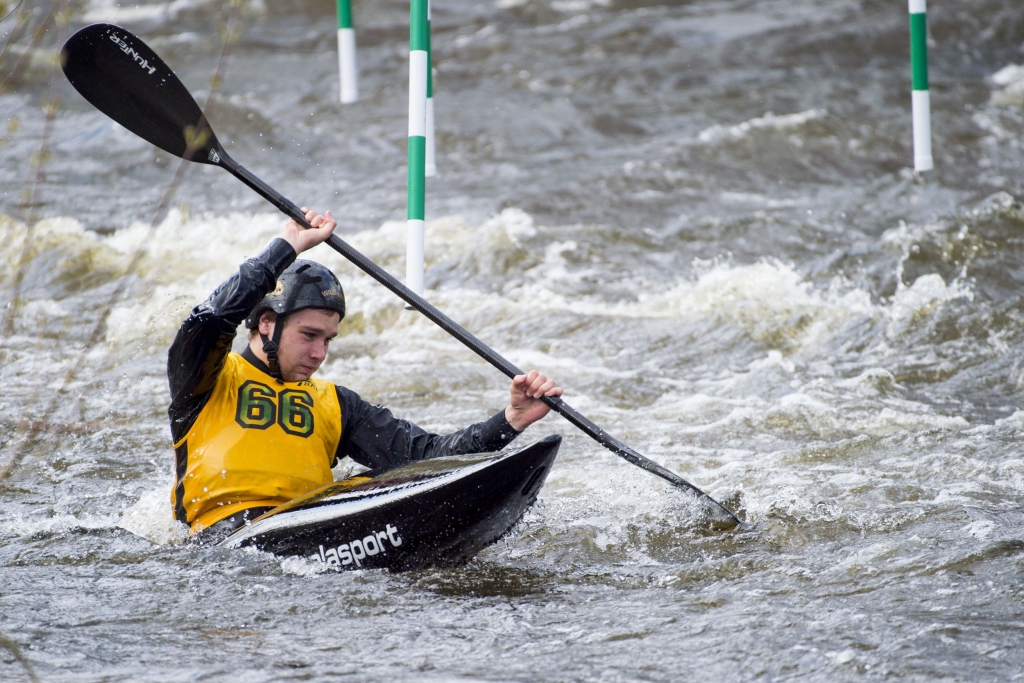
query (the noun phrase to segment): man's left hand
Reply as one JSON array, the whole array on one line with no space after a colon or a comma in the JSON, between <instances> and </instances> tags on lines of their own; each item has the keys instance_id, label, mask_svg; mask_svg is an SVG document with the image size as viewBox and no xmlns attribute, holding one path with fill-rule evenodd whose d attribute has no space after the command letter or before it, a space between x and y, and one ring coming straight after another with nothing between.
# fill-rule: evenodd
<instances>
[{"instance_id":1,"label":"man's left hand","mask_svg":"<svg viewBox=\"0 0 1024 683\"><path fill-rule=\"evenodd\" d=\"M531 370L528 374L514 376L510 388L510 405L505 408L505 417L509 424L518 432L522 432L530 425L544 417L551 410L541 397L546 396L551 397L563 395L562 388L558 386L554 379L550 379L535 370Z\"/></svg>"}]
</instances>

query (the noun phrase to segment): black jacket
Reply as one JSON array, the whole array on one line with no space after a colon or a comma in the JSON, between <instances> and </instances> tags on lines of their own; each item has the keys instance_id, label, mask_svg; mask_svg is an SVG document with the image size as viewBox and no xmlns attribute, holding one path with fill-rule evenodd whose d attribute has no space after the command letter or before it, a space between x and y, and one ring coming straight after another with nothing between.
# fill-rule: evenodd
<instances>
[{"instance_id":1,"label":"black jacket","mask_svg":"<svg viewBox=\"0 0 1024 683\"><path fill-rule=\"evenodd\" d=\"M238 272L217 288L206 301L195 307L181 326L169 351L168 372L171 400L169 409L172 437L175 444L184 437L195 422L211 394L240 324L274 286L277 278L297 257L293 249L285 240L275 239L261 255L243 262ZM342 434L334 460L347 456L374 471L383 471L414 461L449 455L500 450L518 434L507 422L503 410L485 421L444 436L429 433L413 423L395 418L388 409L368 403L355 392L336 385L342 420ZM241 356L264 372L266 367L247 347Z\"/></svg>"}]
</instances>

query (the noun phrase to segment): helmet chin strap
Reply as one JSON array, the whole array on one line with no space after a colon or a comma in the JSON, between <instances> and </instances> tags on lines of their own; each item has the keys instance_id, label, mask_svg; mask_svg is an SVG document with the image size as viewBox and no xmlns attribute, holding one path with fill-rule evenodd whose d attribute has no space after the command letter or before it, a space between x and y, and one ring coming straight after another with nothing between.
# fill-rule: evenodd
<instances>
[{"instance_id":1,"label":"helmet chin strap","mask_svg":"<svg viewBox=\"0 0 1024 683\"><path fill-rule=\"evenodd\" d=\"M275 323L272 338L269 338L261 332L260 337L263 343L263 351L267 357L267 363L270 374L280 383L284 383L284 379L280 367L278 359L278 354L281 335L284 325L284 316L279 315Z\"/></svg>"}]
</instances>

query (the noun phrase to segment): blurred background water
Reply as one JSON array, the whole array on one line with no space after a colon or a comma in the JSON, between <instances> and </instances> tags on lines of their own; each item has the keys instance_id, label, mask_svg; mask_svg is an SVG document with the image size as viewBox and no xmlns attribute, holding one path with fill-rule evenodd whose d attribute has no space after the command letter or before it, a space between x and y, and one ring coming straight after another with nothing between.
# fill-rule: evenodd
<instances>
[{"instance_id":1,"label":"blurred background water","mask_svg":"<svg viewBox=\"0 0 1024 683\"><path fill-rule=\"evenodd\" d=\"M437 1L432 8L439 176L427 183L427 298L511 360L558 377L570 402L612 433L707 490L753 524L752 531L710 535L693 525L691 502L551 416L521 439L558 431L567 441L539 501L514 534L463 568L409 573L322 573L305 561L184 546L169 513L172 455L167 424L166 349L186 312L276 234L284 218L229 175L213 167L187 167L115 125L78 96L56 67L56 49L73 30L96 21L121 23L153 46L210 112L213 127L232 155L288 197L339 216L343 237L395 274L404 273L408 4L354 0L362 101L338 105L334 4L323 0L25 2L0 24L0 497L0 679L59 681L414 681L945 680L1020 680L1024 623L1024 462L1022 458L1024 189L1024 15L1014 0L934 1L928 13L936 171L912 172L908 22L906 3L875 0L559 0ZM321 374L437 432L459 428L505 405L505 379L328 249L311 254L340 273L351 310Z\"/></svg>"}]
</instances>

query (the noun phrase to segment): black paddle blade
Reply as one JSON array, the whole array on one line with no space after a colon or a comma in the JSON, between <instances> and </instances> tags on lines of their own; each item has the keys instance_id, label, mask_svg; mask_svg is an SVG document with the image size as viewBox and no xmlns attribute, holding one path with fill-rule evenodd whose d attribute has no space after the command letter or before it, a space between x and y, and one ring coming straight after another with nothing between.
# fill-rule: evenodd
<instances>
[{"instance_id":1,"label":"black paddle blade","mask_svg":"<svg viewBox=\"0 0 1024 683\"><path fill-rule=\"evenodd\" d=\"M86 100L115 121L142 138L173 155L195 162L219 165L224 152L196 102L178 78L159 56L140 39L121 27L109 24L95 24L82 29L69 38L62 49L63 71L70 82Z\"/></svg>"}]
</instances>

